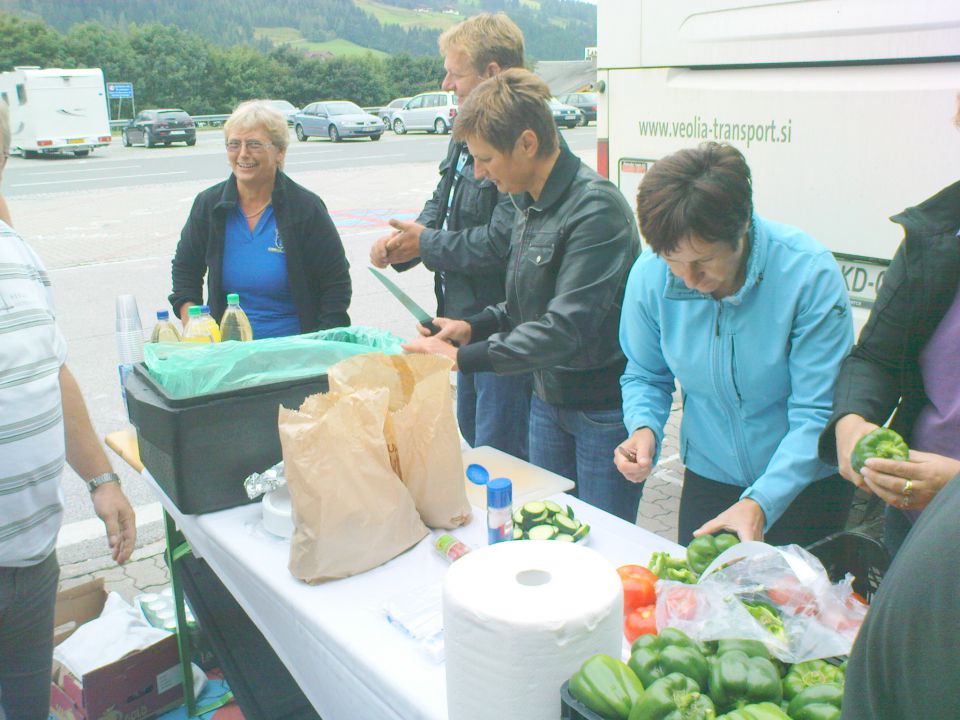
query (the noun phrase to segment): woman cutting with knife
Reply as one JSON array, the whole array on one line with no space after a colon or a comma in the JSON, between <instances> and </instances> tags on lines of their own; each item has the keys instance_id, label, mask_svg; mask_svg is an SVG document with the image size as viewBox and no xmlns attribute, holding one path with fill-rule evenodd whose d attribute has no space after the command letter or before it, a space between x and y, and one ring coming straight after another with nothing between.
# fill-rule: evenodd
<instances>
[{"instance_id":1,"label":"woman cutting with knife","mask_svg":"<svg viewBox=\"0 0 960 720\"><path fill-rule=\"evenodd\" d=\"M506 301L465 320L435 319L441 331L432 338L424 327L418 339L404 346L407 351L440 353L455 361L462 372L492 371L500 374L533 373L529 442L530 462L575 481L579 498L635 523L642 486L625 481L610 460L612 451L625 435L620 405L619 378L625 362L616 338L626 273L639 251L639 236L631 211L617 188L584 165L567 149L559 146L556 128L547 101L551 94L544 83L526 70L510 69L479 85L461 107L453 133L467 142L477 176L490 178L501 192L513 193L520 210L513 228L506 274Z\"/></svg>"},{"instance_id":2,"label":"woman cutting with knife","mask_svg":"<svg viewBox=\"0 0 960 720\"><path fill-rule=\"evenodd\" d=\"M677 380L681 386L683 409L679 451L685 467L677 541L687 545L693 536L727 529L747 540L765 539L772 544L807 544L843 527L853 490L817 454L817 440L830 415L833 387L840 363L852 344L853 331L848 299L842 276L830 252L798 229L768 221L753 212L751 174L742 154L731 146L709 143L659 159L641 182L637 203L641 232L650 246L633 267L627 285L619 337L628 362L622 381L625 422L630 435L614 458L626 478L641 483L656 464Z\"/></svg>"}]
</instances>

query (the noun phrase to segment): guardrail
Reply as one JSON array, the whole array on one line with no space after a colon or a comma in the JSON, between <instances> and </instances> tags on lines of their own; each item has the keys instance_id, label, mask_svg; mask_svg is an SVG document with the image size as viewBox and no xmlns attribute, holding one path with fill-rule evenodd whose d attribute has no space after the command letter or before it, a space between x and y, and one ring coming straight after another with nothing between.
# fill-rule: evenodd
<instances>
[{"instance_id":1,"label":"guardrail","mask_svg":"<svg viewBox=\"0 0 960 720\"><path fill-rule=\"evenodd\" d=\"M230 114L216 114L214 115L194 115L192 117L197 127L221 127ZM112 129L120 129L128 125L131 119L110 120L110 125Z\"/></svg>"}]
</instances>

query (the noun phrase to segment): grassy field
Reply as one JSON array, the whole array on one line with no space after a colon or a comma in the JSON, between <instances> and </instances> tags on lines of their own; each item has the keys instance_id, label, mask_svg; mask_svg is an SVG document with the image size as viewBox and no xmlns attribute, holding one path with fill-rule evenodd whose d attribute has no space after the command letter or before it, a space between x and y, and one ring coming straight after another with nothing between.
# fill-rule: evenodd
<instances>
[{"instance_id":1,"label":"grassy field","mask_svg":"<svg viewBox=\"0 0 960 720\"><path fill-rule=\"evenodd\" d=\"M365 12L373 16L382 24L396 24L403 27L420 26L432 29L443 30L464 19L461 15L433 12L427 12L423 13L383 4L372 0L354 0L355 5Z\"/></svg>"},{"instance_id":2,"label":"grassy field","mask_svg":"<svg viewBox=\"0 0 960 720\"><path fill-rule=\"evenodd\" d=\"M377 57L387 57L388 53L360 46L347 40L340 39L324 42L311 42L305 39L297 29L289 27L259 27L254 29L256 37L266 37L276 45L287 44L294 48L306 51L317 52L327 51L338 57L360 56L370 53Z\"/></svg>"}]
</instances>

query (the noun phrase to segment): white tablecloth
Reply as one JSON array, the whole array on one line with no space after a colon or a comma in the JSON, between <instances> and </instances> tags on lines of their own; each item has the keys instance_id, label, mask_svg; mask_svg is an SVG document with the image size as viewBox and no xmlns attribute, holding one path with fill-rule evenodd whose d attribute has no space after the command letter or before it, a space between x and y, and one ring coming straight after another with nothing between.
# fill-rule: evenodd
<instances>
[{"instance_id":1,"label":"white tablecloth","mask_svg":"<svg viewBox=\"0 0 960 720\"><path fill-rule=\"evenodd\" d=\"M411 639L389 624L382 611L383 604L401 594L440 582L449 563L432 548L435 532L392 561L360 575L311 587L294 578L287 569L290 542L271 535L262 528L260 503L201 515L183 515L147 473L143 473L199 557L203 557L255 622L324 720L447 720L444 664L433 664ZM578 517L592 526L588 544L616 566L628 563L646 563L652 550L682 551L679 546L569 496L560 493L551 499L572 505ZM485 512L477 510L470 525L451 532L472 548L486 543Z\"/></svg>"}]
</instances>

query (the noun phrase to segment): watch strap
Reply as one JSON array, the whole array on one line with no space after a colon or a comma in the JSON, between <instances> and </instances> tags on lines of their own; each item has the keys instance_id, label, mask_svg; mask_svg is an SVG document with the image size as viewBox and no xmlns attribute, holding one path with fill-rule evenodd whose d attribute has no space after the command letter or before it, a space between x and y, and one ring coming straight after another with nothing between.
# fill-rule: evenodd
<instances>
[{"instance_id":1,"label":"watch strap","mask_svg":"<svg viewBox=\"0 0 960 720\"><path fill-rule=\"evenodd\" d=\"M120 485L120 478L115 472L107 472L86 480L86 482L89 492L94 492L100 485L111 482L115 482Z\"/></svg>"}]
</instances>

